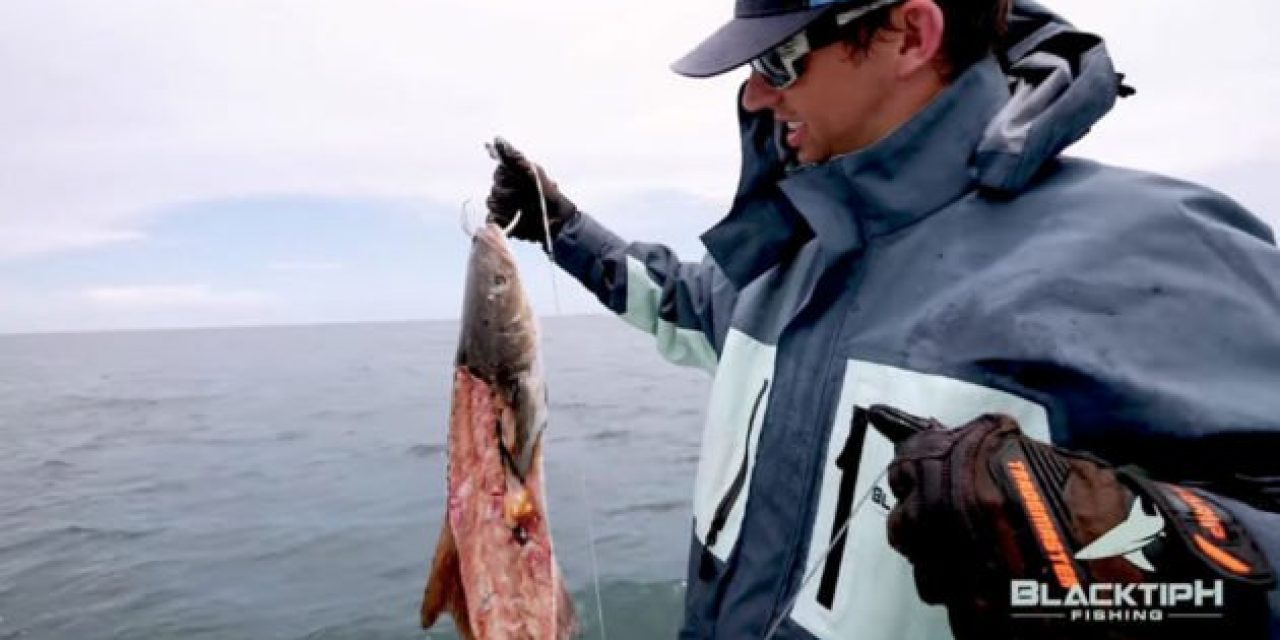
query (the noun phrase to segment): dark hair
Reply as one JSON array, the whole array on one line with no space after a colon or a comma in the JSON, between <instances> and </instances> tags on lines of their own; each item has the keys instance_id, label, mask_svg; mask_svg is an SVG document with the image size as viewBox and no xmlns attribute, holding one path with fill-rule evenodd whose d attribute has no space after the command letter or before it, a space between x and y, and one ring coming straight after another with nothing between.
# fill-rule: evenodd
<instances>
[{"instance_id":1,"label":"dark hair","mask_svg":"<svg viewBox=\"0 0 1280 640\"><path fill-rule=\"evenodd\" d=\"M937 62L939 69L947 80L953 79L993 50L995 45L1006 29L1010 0L933 0L943 12L945 26L941 48ZM882 30L893 29L890 19L891 12L900 5L896 3L873 11L842 28L841 39L858 53L866 51L874 39Z\"/></svg>"}]
</instances>

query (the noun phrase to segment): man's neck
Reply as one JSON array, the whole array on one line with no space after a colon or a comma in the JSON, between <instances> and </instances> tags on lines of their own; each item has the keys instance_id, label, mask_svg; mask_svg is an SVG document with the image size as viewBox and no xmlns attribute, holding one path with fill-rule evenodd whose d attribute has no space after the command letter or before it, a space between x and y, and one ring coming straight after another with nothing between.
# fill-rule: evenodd
<instances>
[{"instance_id":1,"label":"man's neck","mask_svg":"<svg viewBox=\"0 0 1280 640\"><path fill-rule=\"evenodd\" d=\"M866 134L853 151L861 150L872 145L888 136L924 109L946 88L947 84L937 72L930 70L907 80L887 94L873 121L868 123Z\"/></svg>"}]
</instances>

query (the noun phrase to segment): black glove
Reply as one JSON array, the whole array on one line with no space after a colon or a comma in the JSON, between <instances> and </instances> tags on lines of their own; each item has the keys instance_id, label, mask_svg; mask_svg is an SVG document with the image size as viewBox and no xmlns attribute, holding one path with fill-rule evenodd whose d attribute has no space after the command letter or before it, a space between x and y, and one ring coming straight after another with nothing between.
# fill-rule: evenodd
<instances>
[{"instance_id":1,"label":"black glove","mask_svg":"<svg viewBox=\"0 0 1280 640\"><path fill-rule=\"evenodd\" d=\"M953 633L960 640L979 638L1112 638L1181 637L1194 626L1197 632L1231 630L1231 638L1266 637L1266 591L1276 583L1264 556L1247 532L1211 496L1186 487L1150 480L1131 470L1119 470L1090 455L1065 450L1026 438L1015 420L1005 415L984 415L955 430L881 405L868 412L871 424L898 444L889 472L890 485L898 501L888 517L888 542L912 563L918 592L926 603L947 605ZM1167 606L1156 583L1197 584L1222 596ZM1143 589L1153 589L1155 604L1147 605ZM1089 600L1091 589L1104 602ZM1047 604L1045 595L1064 604ZM1148 620L1134 620L1138 611Z\"/></svg>"},{"instance_id":2,"label":"black glove","mask_svg":"<svg viewBox=\"0 0 1280 640\"><path fill-rule=\"evenodd\" d=\"M489 212L487 220L505 228L519 215L519 219L509 234L517 238L546 245L548 225L553 240L564 225L579 214L575 205L560 192L556 183L549 179L543 170L535 165L505 140L498 137L490 147L490 152L499 163L494 173L492 186L487 201ZM538 184L535 180L535 173L540 183L547 216L547 225L543 221Z\"/></svg>"}]
</instances>

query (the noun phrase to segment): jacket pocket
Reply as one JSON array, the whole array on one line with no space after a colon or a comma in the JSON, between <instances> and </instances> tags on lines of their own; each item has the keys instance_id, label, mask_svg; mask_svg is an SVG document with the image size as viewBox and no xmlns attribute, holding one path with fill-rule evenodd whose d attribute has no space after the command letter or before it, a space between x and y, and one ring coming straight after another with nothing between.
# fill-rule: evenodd
<instances>
[{"instance_id":1,"label":"jacket pocket","mask_svg":"<svg viewBox=\"0 0 1280 640\"><path fill-rule=\"evenodd\" d=\"M699 577L704 580L709 580L714 574L714 563L710 548L714 547L746 483L748 467L750 461L752 437L757 420L759 409L769 387L769 380L765 378L756 396L749 417L744 441L743 456L731 484L718 502L706 536L700 562Z\"/></svg>"},{"instance_id":2,"label":"jacket pocket","mask_svg":"<svg viewBox=\"0 0 1280 640\"><path fill-rule=\"evenodd\" d=\"M894 444L867 425L865 408L882 403L920 415L931 416L946 424L961 424L985 412L1002 412L1016 417L1032 437L1048 436L1047 414L1042 407L1012 394L958 379L859 360L849 360L839 392L813 517L803 575L812 577L802 582L788 618L818 639L857 637L861 640L896 640L902 638L951 638L945 609L922 602L916 592L912 566L888 544L885 524L894 502L885 472L894 457ZM953 541L942 537L935 543L944 547Z\"/></svg>"}]
</instances>

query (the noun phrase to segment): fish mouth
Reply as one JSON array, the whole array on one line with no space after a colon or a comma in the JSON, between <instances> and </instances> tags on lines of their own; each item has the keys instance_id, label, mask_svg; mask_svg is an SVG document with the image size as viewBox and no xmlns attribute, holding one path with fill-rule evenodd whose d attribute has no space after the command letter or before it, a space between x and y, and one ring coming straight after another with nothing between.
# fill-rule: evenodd
<instances>
[{"instance_id":1,"label":"fish mouth","mask_svg":"<svg viewBox=\"0 0 1280 640\"><path fill-rule=\"evenodd\" d=\"M508 267L516 263L512 260L511 243L507 242L507 233L496 223L485 223L484 227L476 230L475 236L472 236L472 241L483 243L498 256L502 257Z\"/></svg>"}]
</instances>

